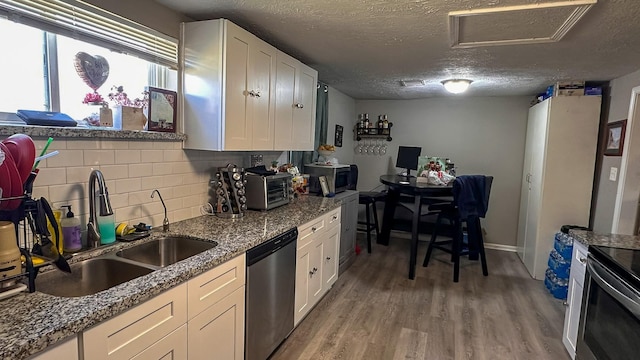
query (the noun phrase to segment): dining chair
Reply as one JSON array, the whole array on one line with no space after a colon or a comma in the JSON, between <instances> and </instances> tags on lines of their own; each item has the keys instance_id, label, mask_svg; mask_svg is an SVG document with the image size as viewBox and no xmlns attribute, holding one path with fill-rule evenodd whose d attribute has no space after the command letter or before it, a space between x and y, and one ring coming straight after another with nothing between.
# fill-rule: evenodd
<instances>
[{"instance_id":1,"label":"dining chair","mask_svg":"<svg viewBox=\"0 0 640 360\"><path fill-rule=\"evenodd\" d=\"M367 252L371 253L372 249L371 236L371 232L375 230L376 238L377 239L379 235L379 226L376 206L376 202L384 202L386 197L386 191L379 192L372 191L368 192L359 192L359 205L365 205L366 209L366 221L358 221L358 227L356 231L365 232L367 236ZM357 165L353 164L350 167L350 179L348 189L352 190L356 190L358 177L358 169Z\"/></svg>"},{"instance_id":2,"label":"dining chair","mask_svg":"<svg viewBox=\"0 0 640 360\"><path fill-rule=\"evenodd\" d=\"M459 274L460 256L468 255L471 260L476 260L480 257L483 275L488 276L483 237L480 218L484 218L488 209L488 205L493 178L492 176L476 175L461 175L454 180L453 189L453 201L449 203L434 204L429 207L429 211L438 213L423 265L423 267L427 267L434 248L447 252L451 254L451 260L454 264L453 282L459 282ZM438 240L439 231L442 227L445 219L452 225L453 230L452 239ZM464 228L467 232L467 244L464 243Z\"/></svg>"}]
</instances>

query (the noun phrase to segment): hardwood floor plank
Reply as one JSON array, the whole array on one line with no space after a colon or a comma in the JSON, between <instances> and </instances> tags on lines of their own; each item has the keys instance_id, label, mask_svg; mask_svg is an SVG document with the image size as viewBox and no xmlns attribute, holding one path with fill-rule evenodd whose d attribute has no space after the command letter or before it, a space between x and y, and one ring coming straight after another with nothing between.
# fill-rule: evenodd
<instances>
[{"instance_id":1,"label":"hardwood floor plank","mask_svg":"<svg viewBox=\"0 0 640 360\"><path fill-rule=\"evenodd\" d=\"M436 250L427 268L420 267L427 245L420 242L415 281L407 278L409 243L407 239L392 238L389 247L373 244L373 254L361 253L351 267L344 272L333 287L272 356L274 360L286 359L427 359L431 360L466 359L494 360L499 359L532 359L569 360L561 341L564 312L562 302L552 297L545 289L543 283L532 279L515 253L487 250L489 277L483 277L479 261L461 260L460 283L452 282L453 265L449 262L450 255ZM364 245L364 238L359 238L360 245Z\"/></svg>"}]
</instances>

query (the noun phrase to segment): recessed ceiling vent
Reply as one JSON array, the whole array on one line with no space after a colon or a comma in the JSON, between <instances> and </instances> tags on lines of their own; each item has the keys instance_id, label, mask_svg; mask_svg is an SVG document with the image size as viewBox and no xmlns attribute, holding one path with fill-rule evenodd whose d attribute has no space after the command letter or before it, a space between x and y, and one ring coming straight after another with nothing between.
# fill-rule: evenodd
<instances>
[{"instance_id":1,"label":"recessed ceiling vent","mask_svg":"<svg viewBox=\"0 0 640 360\"><path fill-rule=\"evenodd\" d=\"M421 87L426 85L424 84L426 84L424 80L401 80L400 83L403 87Z\"/></svg>"},{"instance_id":2,"label":"recessed ceiling vent","mask_svg":"<svg viewBox=\"0 0 640 360\"><path fill-rule=\"evenodd\" d=\"M513 45L556 42L563 38L568 32L586 13L598 0L569 0L503 7L499 7L449 12L449 18L450 36L452 48L466 48L488 46Z\"/></svg>"}]
</instances>

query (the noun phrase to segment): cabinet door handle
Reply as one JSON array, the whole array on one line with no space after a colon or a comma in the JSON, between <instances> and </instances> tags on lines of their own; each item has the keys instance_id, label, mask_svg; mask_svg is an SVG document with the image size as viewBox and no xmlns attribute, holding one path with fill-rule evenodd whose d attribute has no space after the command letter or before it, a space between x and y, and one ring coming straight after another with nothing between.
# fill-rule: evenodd
<instances>
[{"instance_id":1,"label":"cabinet door handle","mask_svg":"<svg viewBox=\"0 0 640 360\"><path fill-rule=\"evenodd\" d=\"M261 95L260 91L255 91L254 94L255 97L260 98L261 96Z\"/></svg>"},{"instance_id":2,"label":"cabinet door handle","mask_svg":"<svg viewBox=\"0 0 640 360\"><path fill-rule=\"evenodd\" d=\"M329 261L331 260L331 257L326 257L326 260Z\"/></svg>"},{"instance_id":3,"label":"cabinet door handle","mask_svg":"<svg viewBox=\"0 0 640 360\"><path fill-rule=\"evenodd\" d=\"M294 106L299 109L301 109L305 106L301 103L296 103Z\"/></svg>"},{"instance_id":4,"label":"cabinet door handle","mask_svg":"<svg viewBox=\"0 0 640 360\"><path fill-rule=\"evenodd\" d=\"M309 272L310 276L312 277L318 270L318 269L314 267L312 271Z\"/></svg>"},{"instance_id":5,"label":"cabinet door handle","mask_svg":"<svg viewBox=\"0 0 640 360\"><path fill-rule=\"evenodd\" d=\"M316 232L317 228L313 227L312 226L312 230L311 228L312 232Z\"/></svg>"},{"instance_id":6,"label":"cabinet door handle","mask_svg":"<svg viewBox=\"0 0 640 360\"><path fill-rule=\"evenodd\" d=\"M581 264L586 264L587 259L583 257L579 257L578 260Z\"/></svg>"},{"instance_id":7,"label":"cabinet door handle","mask_svg":"<svg viewBox=\"0 0 640 360\"><path fill-rule=\"evenodd\" d=\"M332 217L332 220L336 220L338 217L339 216L335 215Z\"/></svg>"}]
</instances>

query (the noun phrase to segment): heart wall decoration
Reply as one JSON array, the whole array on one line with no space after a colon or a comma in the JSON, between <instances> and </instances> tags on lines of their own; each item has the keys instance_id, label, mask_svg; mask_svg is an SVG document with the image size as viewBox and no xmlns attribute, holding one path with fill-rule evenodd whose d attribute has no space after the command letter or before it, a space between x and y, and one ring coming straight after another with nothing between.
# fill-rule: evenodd
<instances>
[{"instance_id":1,"label":"heart wall decoration","mask_svg":"<svg viewBox=\"0 0 640 360\"><path fill-rule=\"evenodd\" d=\"M76 71L81 78L89 87L95 91L106 82L109 75L109 65L107 61L104 57L97 55L93 56L83 52L79 52L75 55L74 62L74 66Z\"/></svg>"}]
</instances>

